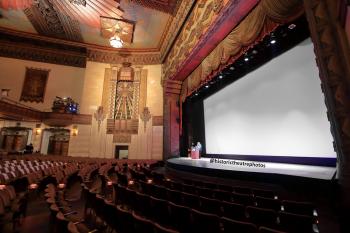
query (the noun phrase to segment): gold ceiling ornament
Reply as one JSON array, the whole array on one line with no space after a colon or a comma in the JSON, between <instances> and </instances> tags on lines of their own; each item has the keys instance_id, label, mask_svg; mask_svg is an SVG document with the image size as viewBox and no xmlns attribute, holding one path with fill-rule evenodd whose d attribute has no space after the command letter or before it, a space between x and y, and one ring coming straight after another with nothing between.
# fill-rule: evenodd
<instances>
[{"instance_id":1,"label":"gold ceiling ornament","mask_svg":"<svg viewBox=\"0 0 350 233\"><path fill-rule=\"evenodd\" d=\"M70 3L74 3L74 4L86 6L86 0L69 0Z\"/></svg>"},{"instance_id":2,"label":"gold ceiling ornament","mask_svg":"<svg viewBox=\"0 0 350 233\"><path fill-rule=\"evenodd\" d=\"M135 22L124 19L120 19L102 16L100 17L101 29L101 36L105 38L108 38L112 47L119 48L123 47L124 43L125 43L129 44L133 42L133 33L134 35Z\"/></svg>"}]
</instances>

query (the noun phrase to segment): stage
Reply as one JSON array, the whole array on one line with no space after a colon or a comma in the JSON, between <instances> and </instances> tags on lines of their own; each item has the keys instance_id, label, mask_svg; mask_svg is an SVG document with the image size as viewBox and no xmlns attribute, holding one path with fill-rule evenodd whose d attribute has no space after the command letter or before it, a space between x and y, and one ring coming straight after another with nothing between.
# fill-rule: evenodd
<instances>
[{"instance_id":1,"label":"stage","mask_svg":"<svg viewBox=\"0 0 350 233\"><path fill-rule=\"evenodd\" d=\"M331 180L334 176L336 169L335 167L316 166L295 164L250 161L244 160L235 160L212 158L207 158L193 159L185 157L179 157L177 158L172 158L167 160L167 166L171 168L208 175L227 176L236 176L248 178L255 178L271 179L275 180L283 177L328 180Z\"/></svg>"}]
</instances>

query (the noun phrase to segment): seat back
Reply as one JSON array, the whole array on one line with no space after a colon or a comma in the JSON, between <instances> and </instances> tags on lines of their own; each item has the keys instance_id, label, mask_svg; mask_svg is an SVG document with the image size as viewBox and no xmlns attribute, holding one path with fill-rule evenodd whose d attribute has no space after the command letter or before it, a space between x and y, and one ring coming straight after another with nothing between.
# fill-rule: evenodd
<instances>
[{"instance_id":1,"label":"seat back","mask_svg":"<svg viewBox=\"0 0 350 233\"><path fill-rule=\"evenodd\" d=\"M272 209L276 211L280 211L281 209L281 204L280 200L276 199L268 198L257 196L256 195L255 199L257 206L261 208L265 208Z\"/></svg>"},{"instance_id":2,"label":"seat back","mask_svg":"<svg viewBox=\"0 0 350 233\"><path fill-rule=\"evenodd\" d=\"M133 219L133 228L135 233L137 232L148 233L153 233L153 225L151 221L138 215L134 212L132 213Z\"/></svg>"},{"instance_id":3,"label":"seat back","mask_svg":"<svg viewBox=\"0 0 350 233\"><path fill-rule=\"evenodd\" d=\"M234 220L245 221L246 219L245 211L245 207L241 204L234 203L230 202L223 201L222 203L223 211L223 216L227 218L234 219Z\"/></svg>"},{"instance_id":4,"label":"seat back","mask_svg":"<svg viewBox=\"0 0 350 233\"><path fill-rule=\"evenodd\" d=\"M192 232L203 233L216 233L220 232L220 219L217 215L208 213L206 213L193 209L192 210L192 225L191 223Z\"/></svg>"},{"instance_id":5,"label":"seat back","mask_svg":"<svg viewBox=\"0 0 350 233\"><path fill-rule=\"evenodd\" d=\"M154 223L154 233L180 233L180 232L173 229L167 228L160 225L158 223Z\"/></svg>"},{"instance_id":6,"label":"seat back","mask_svg":"<svg viewBox=\"0 0 350 233\"><path fill-rule=\"evenodd\" d=\"M187 206L191 208L198 209L199 207L199 200L198 196L197 196L193 194L182 192L183 201L183 205Z\"/></svg>"},{"instance_id":7,"label":"seat back","mask_svg":"<svg viewBox=\"0 0 350 233\"><path fill-rule=\"evenodd\" d=\"M250 220L257 225L260 226L276 227L277 223L277 214L274 210L261 208L249 206L246 209L248 215Z\"/></svg>"},{"instance_id":8,"label":"seat back","mask_svg":"<svg viewBox=\"0 0 350 233\"><path fill-rule=\"evenodd\" d=\"M264 227L260 227L259 229L259 233L288 233L284 231L280 231L275 229Z\"/></svg>"},{"instance_id":9,"label":"seat back","mask_svg":"<svg viewBox=\"0 0 350 233\"><path fill-rule=\"evenodd\" d=\"M189 225L190 227L191 221L191 213L190 208L180 205L175 204L171 202L168 202L169 206L170 219L172 220L171 223L170 223L173 228L180 231L181 232L190 232Z\"/></svg>"},{"instance_id":10,"label":"seat back","mask_svg":"<svg viewBox=\"0 0 350 233\"><path fill-rule=\"evenodd\" d=\"M221 201L215 199L203 197L201 195L200 200L200 210L204 212L215 214L219 216L223 215L222 214L221 203Z\"/></svg>"},{"instance_id":11,"label":"seat back","mask_svg":"<svg viewBox=\"0 0 350 233\"><path fill-rule=\"evenodd\" d=\"M285 211L291 213L305 215L313 216L315 208L315 207L312 203L308 202L300 202L284 200L283 199L282 203L284 210Z\"/></svg>"},{"instance_id":12,"label":"seat back","mask_svg":"<svg viewBox=\"0 0 350 233\"><path fill-rule=\"evenodd\" d=\"M115 229L116 227L116 232L121 233L134 233L133 228L133 217L131 212L121 208L121 206L117 206L116 209L116 222Z\"/></svg>"},{"instance_id":13,"label":"seat back","mask_svg":"<svg viewBox=\"0 0 350 233\"><path fill-rule=\"evenodd\" d=\"M231 233L235 232L244 233L257 233L258 229L257 229L256 225L248 222L238 221L230 219L223 217L221 220L223 227L223 232L226 233Z\"/></svg>"},{"instance_id":14,"label":"seat back","mask_svg":"<svg viewBox=\"0 0 350 233\"><path fill-rule=\"evenodd\" d=\"M279 218L281 229L291 233L313 233L314 231L313 229L315 221L313 217L305 215L302 215L285 212L280 211L279 214Z\"/></svg>"},{"instance_id":15,"label":"seat back","mask_svg":"<svg viewBox=\"0 0 350 233\"><path fill-rule=\"evenodd\" d=\"M150 198L151 204L151 213L152 219L153 219L157 222L163 225L168 225L169 223L170 217L168 203L166 200L160 199L153 197Z\"/></svg>"}]
</instances>

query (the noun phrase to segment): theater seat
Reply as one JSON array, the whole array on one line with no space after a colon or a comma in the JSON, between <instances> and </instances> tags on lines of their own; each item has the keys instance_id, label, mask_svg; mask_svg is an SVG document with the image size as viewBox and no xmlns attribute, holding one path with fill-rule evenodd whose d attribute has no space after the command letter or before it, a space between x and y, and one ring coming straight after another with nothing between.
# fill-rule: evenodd
<instances>
[{"instance_id":1,"label":"theater seat","mask_svg":"<svg viewBox=\"0 0 350 233\"><path fill-rule=\"evenodd\" d=\"M278 230L265 227L260 227L259 229L259 233L288 233L284 231L280 231Z\"/></svg>"},{"instance_id":2,"label":"theater seat","mask_svg":"<svg viewBox=\"0 0 350 233\"><path fill-rule=\"evenodd\" d=\"M151 221L138 215L134 212L132 213L133 219L133 233L153 233L153 225Z\"/></svg>"},{"instance_id":3,"label":"theater seat","mask_svg":"<svg viewBox=\"0 0 350 233\"><path fill-rule=\"evenodd\" d=\"M280 211L279 213L279 217L280 225L281 229L290 233L314 233L315 221L313 217L312 216L302 215L284 212Z\"/></svg>"},{"instance_id":4,"label":"theater seat","mask_svg":"<svg viewBox=\"0 0 350 233\"><path fill-rule=\"evenodd\" d=\"M201 233L219 233L220 231L220 219L217 215L203 212L194 209L193 208L191 212L192 214L192 225L191 223L192 232Z\"/></svg>"},{"instance_id":5,"label":"theater seat","mask_svg":"<svg viewBox=\"0 0 350 233\"><path fill-rule=\"evenodd\" d=\"M232 233L236 232L243 233L257 233L258 231L258 230L255 224L254 224L247 222L238 221L223 217L222 219L221 217L221 221L223 225L223 232L226 233Z\"/></svg>"},{"instance_id":6,"label":"theater seat","mask_svg":"<svg viewBox=\"0 0 350 233\"><path fill-rule=\"evenodd\" d=\"M248 216L250 221L259 226L266 226L271 227L273 228L277 226L277 214L274 210L262 208L255 207L249 206L246 209Z\"/></svg>"},{"instance_id":7,"label":"theater seat","mask_svg":"<svg viewBox=\"0 0 350 233\"><path fill-rule=\"evenodd\" d=\"M168 228L164 227L158 224L159 223L154 223L154 233L179 233L181 232Z\"/></svg>"},{"instance_id":8,"label":"theater seat","mask_svg":"<svg viewBox=\"0 0 350 233\"><path fill-rule=\"evenodd\" d=\"M281 209L281 202L277 199L268 198L257 196L255 199L257 206L261 208L266 208L271 209L276 211L280 211Z\"/></svg>"},{"instance_id":9,"label":"theater seat","mask_svg":"<svg viewBox=\"0 0 350 233\"><path fill-rule=\"evenodd\" d=\"M222 203L223 211L223 215L224 217L232 219L242 221L246 221L245 208L242 204L238 204L230 202L223 201Z\"/></svg>"},{"instance_id":10,"label":"theater seat","mask_svg":"<svg viewBox=\"0 0 350 233\"><path fill-rule=\"evenodd\" d=\"M308 202L299 202L295 201L283 200L282 202L283 210L290 213L305 215L313 216L317 215L315 211L315 207L312 203Z\"/></svg>"},{"instance_id":11,"label":"theater seat","mask_svg":"<svg viewBox=\"0 0 350 233\"><path fill-rule=\"evenodd\" d=\"M169 208L171 223L171 227L181 232L182 233L191 233L190 227L189 227L191 224L191 212L190 208L180 205L175 204L171 202L169 202Z\"/></svg>"}]
</instances>

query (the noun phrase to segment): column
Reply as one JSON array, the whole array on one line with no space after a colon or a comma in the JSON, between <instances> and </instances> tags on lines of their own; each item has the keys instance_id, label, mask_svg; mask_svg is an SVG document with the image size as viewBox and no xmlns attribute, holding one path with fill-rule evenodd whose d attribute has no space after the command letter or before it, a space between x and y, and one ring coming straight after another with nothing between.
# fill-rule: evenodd
<instances>
[{"instance_id":1,"label":"column","mask_svg":"<svg viewBox=\"0 0 350 233\"><path fill-rule=\"evenodd\" d=\"M328 115L331 122L333 136L335 140L335 145L338 156L338 174L340 195L339 198L342 232L350 232L350 228L348 222L350 215L349 211L350 207L350 97L350 52L344 28L341 23L341 19L340 15L344 1L338 0L304 0L305 11L309 25L312 40L313 40L318 68L323 90L326 98L326 103L328 110Z\"/></svg>"},{"instance_id":2,"label":"column","mask_svg":"<svg viewBox=\"0 0 350 233\"><path fill-rule=\"evenodd\" d=\"M163 159L165 160L172 156L179 156L180 152L179 144L180 134L180 107L179 105L182 82L173 80L165 80L164 83L164 129L163 136L164 134L163 145Z\"/></svg>"}]
</instances>

